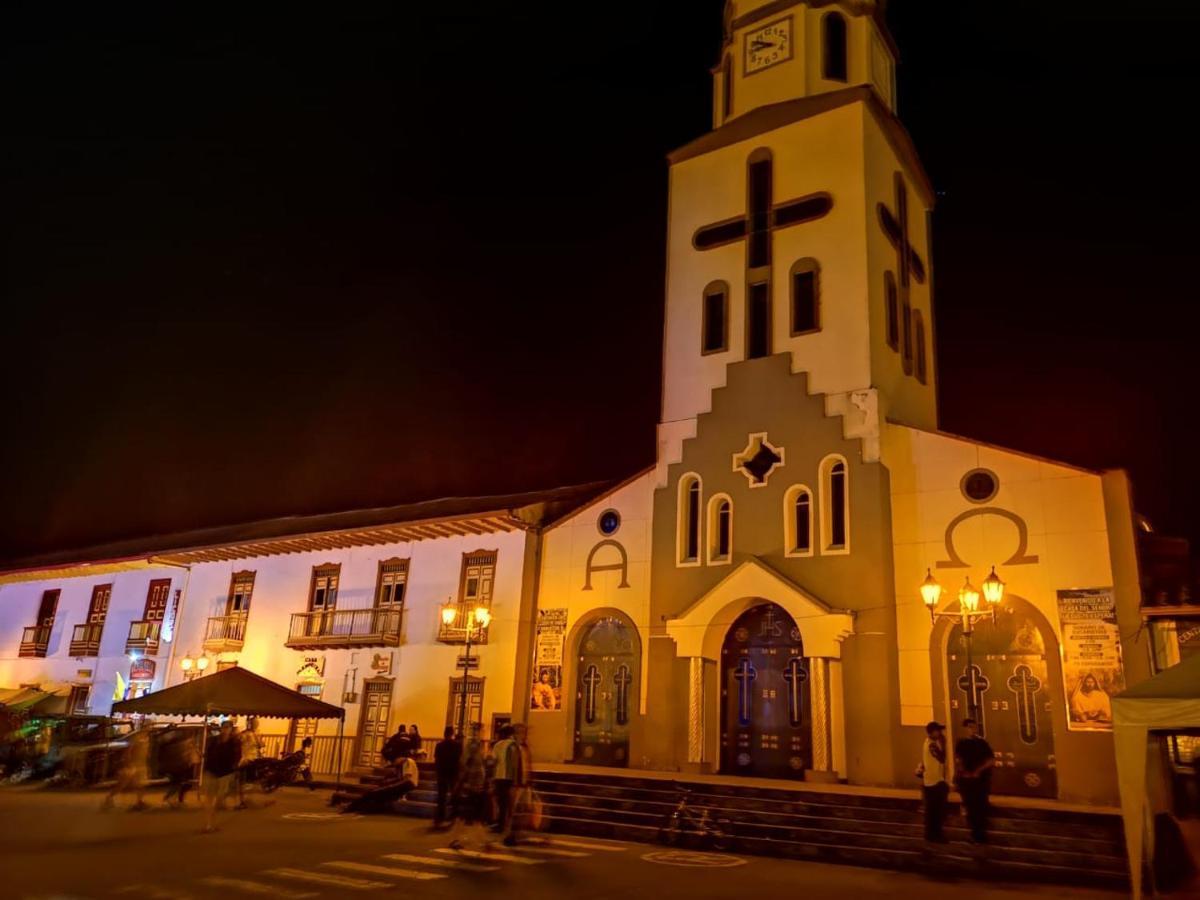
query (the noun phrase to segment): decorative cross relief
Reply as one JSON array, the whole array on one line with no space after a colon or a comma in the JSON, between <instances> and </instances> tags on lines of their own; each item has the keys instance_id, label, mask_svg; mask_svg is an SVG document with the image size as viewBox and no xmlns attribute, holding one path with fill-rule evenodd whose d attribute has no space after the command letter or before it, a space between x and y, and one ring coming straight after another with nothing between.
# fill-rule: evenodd
<instances>
[{"instance_id":1,"label":"decorative cross relief","mask_svg":"<svg viewBox=\"0 0 1200 900\"><path fill-rule=\"evenodd\" d=\"M616 691L616 720L618 725L624 725L628 723L629 689L633 679L629 667L623 664L618 667L614 680Z\"/></svg>"},{"instance_id":2,"label":"decorative cross relief","mask_svg":"<svg viewBox=\"0 0 1200 900\"><path fill-rule=\"evenodd\" d=\"M925 265L909 239L907 190L902 173L896 172L894 178L896 210L894 214L882 201L876 205L881 228L897 252L897 299L902 359L906 374L910 369L912 362L912 316L910 294L910 286L913 279L922 284L926 281Z\"/></svg>"},{"instance_id":3,"label":"decorative cross relief","mask_svg":"<svg viewBox=\"0 0 1200 900\"><path fill-rule=\"evenodd\" d=\"M733 471L740 472L746 476L751 488L766 486L768 479L775 469L783 466L785 462L785 452L783 447L776 447L769 442L766 431L749 435L748 443L745 449L733 455Z\"/></svg>"},{"instance_id":4,"label":"decorative cross relief","mask_svg":"<svg viewBox=\"0 0 1200 900\"><path fill-rule=\"evenodd\" d=\"M990 682L977 664L971 664L959 678L957 684L959 688L968 697L968 713L973 713L977 719L980 735L984 736L985 732L984 709L984 695L990 687Z\"/></svg>"},{"instance_id":5,"label":"decorative cross relief","mask_svg":"<svg viewBox=\"0 0 1200 900\"><path fill-rule=\"evenodd\" d=\"M582 680L584 685L584 694L585 718L588 724L594 723L597 716L597 710L598 688L602 679L598 669L595 665L590 665L587 670Z\"/></svg>"},{"instance_id":6,"label":"decorative cross relief","mask_svg":"<svg viewBox=\"0 0 1200 900\"><path fill-rule=\"evenodd\" d=\"M1007 681L1007 686L1016 696L1016 700L1019 730L1021 739L1025 744L1035 744L1037 740L1036 695L1042 688L1041 680L1034 674L1028 665L1020 664L1014 668L1014 673Z\"/></svg>"},{"instance_id":7,"label":"decorative cross relief","mask_svg":"<svg viewBox=\"0 0 1200 900\"><path fill-rule=\"evenodd\" d=\"M742 658L733 674L738 683L738 715L739 725L746 727L751 724L751 699L752 683L757 677L757 671L748 658Z\"/></svg>"},{"instance_id":8,"label":"decorative cross relief","mask_svg":"<svg viewBox=\"0 0 1200 900\"><path fill-rule=\"evenodd\" d=\"M802 689L808 678L808 672L803 666L803 660L799 657L790 657L783 676L788 683L788 704L790 724L794 727L802 726Z\"/></svg>"}]
</instances>

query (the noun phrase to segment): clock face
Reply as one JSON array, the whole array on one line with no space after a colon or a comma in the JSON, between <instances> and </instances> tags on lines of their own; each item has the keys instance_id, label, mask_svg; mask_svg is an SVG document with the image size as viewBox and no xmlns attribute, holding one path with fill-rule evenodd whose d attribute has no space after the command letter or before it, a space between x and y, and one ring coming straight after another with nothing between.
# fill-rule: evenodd
<instances>
[{"instance_id":1,"label":"clock face","mask_svg":"<svg viewBox=\"0 0 1200 900\"><path fill-rule=\"evenodd\" d=\"M749 75L774 65L791 59L793 55L793 45L792 16L787 16L748 32L744 35L745 74Z\"/></svg>"}]
</instances>

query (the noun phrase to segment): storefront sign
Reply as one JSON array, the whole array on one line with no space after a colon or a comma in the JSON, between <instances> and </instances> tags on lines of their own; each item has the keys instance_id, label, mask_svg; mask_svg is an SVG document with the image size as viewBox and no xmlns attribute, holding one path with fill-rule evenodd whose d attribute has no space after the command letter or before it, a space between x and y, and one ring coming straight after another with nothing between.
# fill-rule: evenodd
<instances>
[{"instance_id":1,"label":"storefront sign","mask_svg":"<svg viewBox=\"0 0 1200 900\"><path fill-rule=\"evenodd\" d=\"M303 665L298 669L297 674L298 679L305 681L322 681L325 664L325 656L309 656L304 658Z\"/></svg>"},{"instance_id":2,"label":"storefront sign","mask_svg":"<svg viewBox=\"0 0 1200 900\"><path fill-rule=\"evenodd\" d=\"M171 603L164 616L162 624L160 628L160 638L162 642L168 643L172 641L175 624L177 618L181 595L181 589L176 589Z\"/></svg>"},{"instance_id":3,"label":"storefront sign","mask_svg":"<svg viewBox=\"0 0 1200 900\"><path fill-rule=\"evenodd\" d=\"M1196 654L1200 654L1200 619L1178 619L1176 625L1180 660L1186 659Z\"/></svg>"},{"instance_id":4,"label":"storefront sign","mask_svg":"<svg viewBox=\"0 0 1200 900\"><path fill-rule=\"evenodd\" d=\"M388 675L392 672L393 655L390 651L386 653L375 653L373 654L370 666L373 672L378 675Z\"/></svg>"},{"instance_id":5,"label":"storefront sign","mask_svg":"<svg viewBox=\"0 0 1200 900\"><path fill-rule=\"evenodd\" d=\"M537 711L552 711L561 709L561 697L564 643L567 620L567 609L539 609L536 629L535 652L531 698L531 709Z\"/></svg>"},{"instance_id":6,"label":"storefront sign","mask_svg":"<svg viewBox=\"0 0 1200 900\"><path fill-rule=\"evenodd\" d=\"M156 669L156 664L155 660L147 657L139 657L131 662L129 676L129 681L153 681Z\"/></svg>"},{"instance_id":7,"label":"storefront sign","mask_svg":"<svg viewBox=\"0 0 1200 900\"><path fill-rule=\"evenodd\" d=\"M1111 697L1125 689L1121 649L1115 609L1115 597L1111 588L1058 591L1058 608L1062 631L1062 666L1068 717L1068 729L1074 731L1112 731Z\"/></svg>"}]
</instances>

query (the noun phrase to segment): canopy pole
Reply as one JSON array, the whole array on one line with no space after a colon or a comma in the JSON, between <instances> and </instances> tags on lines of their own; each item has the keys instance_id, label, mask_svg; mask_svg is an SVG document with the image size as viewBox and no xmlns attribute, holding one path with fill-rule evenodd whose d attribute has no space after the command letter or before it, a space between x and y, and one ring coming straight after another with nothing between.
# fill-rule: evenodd
<instances>
[{"instance_id":1,"label":"canopy pole","mask_svg":"<svg viewBox=\"0 0 1200 900\"><path fill-rule=\"evenodd\" d=\"M340 791L341 776L342 770L342 754L343 740L344 718L344 710L343 715L339 717L338 736L338 742L336 756L335 791Z\"/></svg>"},{"instance_id":2,"label":"canopy pole","mask_svg":"<svg viewBox=\"0 0 1200 900\"><path fill-rule=\"evenodd\" d=\"M198 792L203 788L208 731L208 711L206 706L206 711L202 719L202 739L199 769L199 775L197 781L197 790Z\"/></svg>"}]
</instances>

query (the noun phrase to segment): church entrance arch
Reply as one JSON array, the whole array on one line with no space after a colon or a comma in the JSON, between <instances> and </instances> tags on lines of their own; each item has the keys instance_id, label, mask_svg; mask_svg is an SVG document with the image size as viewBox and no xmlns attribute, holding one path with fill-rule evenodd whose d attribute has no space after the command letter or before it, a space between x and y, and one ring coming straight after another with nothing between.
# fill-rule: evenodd
<instances>
[{"instance_id":1,"label":"church entrance arch","mask_svg":"<svg viewBox=\"0 0 1200 900\"><path fill-rule=\"evenodd\" d=\"M640 662L639 644L634 627L618 616L603 616L586 627L580 635L576 657L575 725L574 760L580 763L604 766L628 766L630 725L637 709Z\"/></svg>"},{"instance_id":2,"label":"church entrance arch","mask_svg":"<svg viewBox=\"0 0 1200 900\"><path fill-rule=\"evenodd\" d=\"M997 794L1053 798L1057 796L1055 741L1052 713L1058 692L1047 652L1057 654L1057 641L1046 619L1033 605L1017 597L1006 597L993 624L988 618L976 622L969 642L958 623L949 628L945 649L951 743L965 736L962 719L973 715L998 759L992 775L992 791Z\"/></svg>"},{"instance_id":3,"label":"church entrance arch","mask_svg":"<svg viewBox=\"0 0 1200 900\"><path fill-rule=\"evenodd\" d=\"M721 653L721 772L729 774L781 778L801 778L805 769L812 768L812 727L808 668L799 629L787 611L775 603L761 603L742 613L728 630Z\"/></svg>"}]
</instances>

